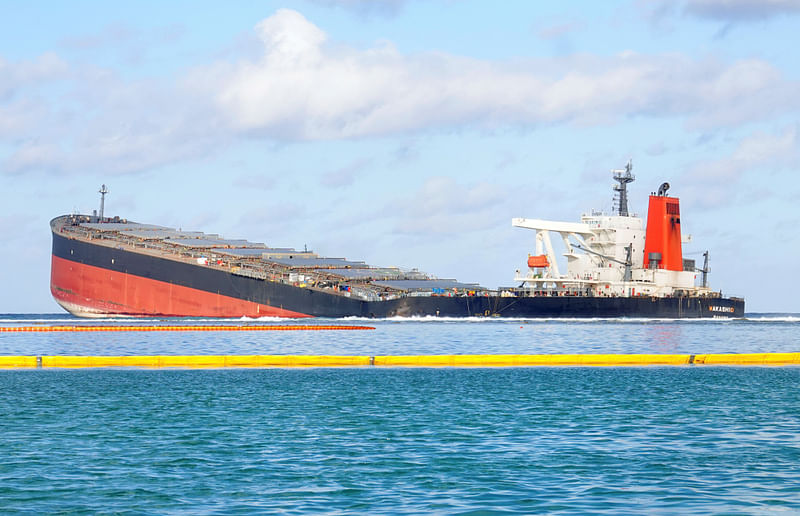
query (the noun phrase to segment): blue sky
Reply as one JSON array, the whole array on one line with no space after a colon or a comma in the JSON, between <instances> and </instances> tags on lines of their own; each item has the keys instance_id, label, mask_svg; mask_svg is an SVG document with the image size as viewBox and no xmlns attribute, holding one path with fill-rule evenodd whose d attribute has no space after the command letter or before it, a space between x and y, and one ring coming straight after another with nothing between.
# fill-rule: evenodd
<instances>
[{"instance_id":1,"label":"blue sky","mask_svg":"<svg viewBox=\"0 0 800 516\"><path fill-rule=\"evenodd\" d=\"M99 185L109 185L106 213L140 221L313 250L385 266L417 267L432 274L493 286L508 285L533 248L533 232L510 227L513 216L573 221L591 209L611 210L611 170L632 158L637 181L630 186L631 209L644 216L648 194L666 180L681 200L683 229L695 238L685 249L688 258L711 250L712 287L747 298L747 310L800 312L796 258L800 253L796 199L800 198L800 55L800 0L716 0L588 2L353 0L310 0L294 2L138 2L2 3L0 22L0 177L3 185L0 230L5 246L0 259L0 312L58 312L49 294L50 219L60 214L97 209Z\"/></svg>"}]
</instances>

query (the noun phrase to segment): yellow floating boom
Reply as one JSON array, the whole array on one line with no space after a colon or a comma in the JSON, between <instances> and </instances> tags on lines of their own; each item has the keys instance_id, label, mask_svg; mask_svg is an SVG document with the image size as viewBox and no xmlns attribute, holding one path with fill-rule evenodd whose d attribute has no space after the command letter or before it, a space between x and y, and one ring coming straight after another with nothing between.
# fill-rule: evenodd
<instances>
[{"instance_id":1,"label":"yellow floating boom","mask_svg":"<svg viewBox=\"0 0 800 516\"><path fill-rule=\"evenodd\" d=\"M499 367L522 366L624 366L647 365L681 365L689 363L690 355L646 355L630 354L626 355L590 354L554 354L550 355L434 355L412 356L375 356L374 365L386 366L457 367Z\"/></svg>"},{"instance_id":2,"label":"yellow floating boom","mask_svg":"<svg viewBox=\"0 0 800 516\"><path fill-rule=\"evenodd\" d=\"M800 364L800 353L755 353L744 354L659 355L655 354L561 354L539 355L440 355L392 356L282 355L195 355L175 356L169 355L147 356L0 356L0 369L25 368L81 368L104 367L179 368L232 368L343 367L375 366L380 367L474 367L603 366L667 366L708 365L779 366Z\"/></svg>"}]
</instances>

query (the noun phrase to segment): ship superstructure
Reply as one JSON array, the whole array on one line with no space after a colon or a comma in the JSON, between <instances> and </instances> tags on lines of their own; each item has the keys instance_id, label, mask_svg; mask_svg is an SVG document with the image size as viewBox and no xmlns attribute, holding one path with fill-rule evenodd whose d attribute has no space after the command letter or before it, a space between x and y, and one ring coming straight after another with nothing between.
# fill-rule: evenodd
<instances>
[{"instance_id":1,"label":"ship superstructure","mask_svg":"<svg viewBox=\"0 0 800 516\"><path fill-rule=\"evenodd\" d=\"M619 184L613 188L616 193L614 213L610 214L596 213L584 214L579 222L566 222L519 218L511 220L514 226L534 230L536 254L528 257L528 269L523 273L518 271L514 279L533 292L547 294L609 297L632 297L636 296L667 297L675 296L704 297L714 295L706 283L707 262L702 270L697 268L694 260L682 258L682 242L691 242L691 235L681 236L679 198L667 196L669 184L665 183L649 197L647 226L640 217L628 213L626 185L635 179L631 172L633 165L629 162L625 169L612 171ZM555 247L551 239L556 233L565 249L566 271L560 270ZM701 285L697 285L698 272L703 273Z\"/></svg>"}]
</instances>

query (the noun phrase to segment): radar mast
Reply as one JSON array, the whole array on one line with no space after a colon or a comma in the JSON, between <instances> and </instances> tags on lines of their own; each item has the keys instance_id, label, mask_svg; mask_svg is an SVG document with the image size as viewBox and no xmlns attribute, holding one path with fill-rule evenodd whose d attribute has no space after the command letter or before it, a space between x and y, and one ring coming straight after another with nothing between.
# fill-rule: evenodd
<instances>
[{"instance_id":1,"label":"radar mast","mask_svg":"<svg viewBox=\"0 0 800 516\"><path fill-rule=\"evenodd\" d=\"M99 214L99 221L102 222L104 218L104 201L105 195L109 192L105 184L102 184L100 189L99 192L101 195L101 200Z\"/></svg>"},{"instance_id":2,"label":"radar mast","mask_svg":"<svg viewBox=\"0 0 800 516\"><path fill-rule=\"evenodd\" d=\"M614 209L615 215L629 217L627 197L627 184L632 182L636 179L632 174L632 159L629 160L624 169L616 169L612 170L613 174L613 179L619 183L619 184L612 187L615 192L614 201L615 205Z\"/></svg>"}]
</instances>

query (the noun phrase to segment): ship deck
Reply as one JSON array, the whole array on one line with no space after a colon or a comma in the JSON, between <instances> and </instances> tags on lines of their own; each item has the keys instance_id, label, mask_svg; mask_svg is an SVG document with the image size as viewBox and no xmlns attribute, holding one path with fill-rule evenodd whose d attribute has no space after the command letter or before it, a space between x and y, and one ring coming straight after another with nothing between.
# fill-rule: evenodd
<instances>
[{"instance_id":1,"label":"ship deck","mask_svg":"<svg viewBox=\"0 0 800 516\"><path fill-rule=\"evenodd\" d=\"M224 271L230 274L285 284L368 301L390 300L408 296L456 296L497 295L497 292L473 283L463 283L453 279L440 279L414 269L406 270L396 267L374 267L363 262L321 256L311 251L301 251L286 247L277 248L241 239L226 239L217 235L134 222L116 217L102 220L88 215L65 215L51 220L51 231L65 237L103 246L207 268Z\"/></svg>"}]
</instances>

